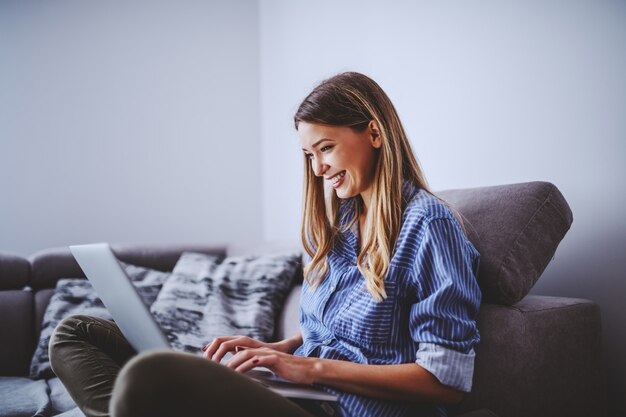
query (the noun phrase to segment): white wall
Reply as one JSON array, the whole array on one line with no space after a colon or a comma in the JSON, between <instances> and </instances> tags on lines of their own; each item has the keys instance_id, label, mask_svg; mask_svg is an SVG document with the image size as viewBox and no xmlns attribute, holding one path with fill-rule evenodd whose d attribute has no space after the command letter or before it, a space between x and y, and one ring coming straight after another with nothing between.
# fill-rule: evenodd
<instances>
[{"instance_id":1,"label":"white wall","mask_svg":"<svg viewBox=\"0 0 626 417\"><path fill-rule=\"evenodd\" d=\"M170 2L126 1L2 1L0 10L0 249L27 255L39 249L91 241L134 242L202 242L261 238L261 182L260 178L258 4L255 0L231 2L198 0Z\"/></svg>"},{"instance_id":2,"label":"white wall","mask_svg":"<svg viewBox=\"0 0 626 417\"><path fill-rule=\"evenodd\" d=\"M435 190L542 180L555 183L569 201L574 214L574 224L533 293L588 298L601 304L613 415L626 415L626 307L624 301L626 294L626 223L623 219L626 185L626 6L623 1L542 1L414 2L261 0L261 118L263 147L264 235L271 239L297 239L299 229L302 160L291 118L301 100L320 80L345 70L361 71L378 81L391 97L404 122L431 185Z\"/></svg>"}]
</instances>

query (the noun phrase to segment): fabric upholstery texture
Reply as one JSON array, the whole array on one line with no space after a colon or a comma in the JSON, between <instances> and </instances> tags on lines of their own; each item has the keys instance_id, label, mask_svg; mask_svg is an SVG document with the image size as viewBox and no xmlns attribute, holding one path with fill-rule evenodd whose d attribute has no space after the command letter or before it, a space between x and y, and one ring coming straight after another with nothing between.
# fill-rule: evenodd
<instances>
[{"instance_id":1,"label":"fabric upholstery texture","mask_svg":"<svg viewBox=\"0 0 626 417\"><path fill-rule=\"evenodd\" d=\"M0 377L0 417L21 417L44 416L50 415L51 407L48 391L48 386L44 380L33 380L21 377Z\"/></svg>"},{"instance_id":2,"label":"fabric upholstery texture","mask_svg":"<svg viewBox=\"0 0 626 417\"><path fill-rule=\"evenodd\" d=\"M190 253L183 254L172 272L171 276L164 284L151 310L173 347L178 350L193 353L199 353L202 346L216 337L226 335L244 335L266 341L271 340L275 332L275 323L279 312L276 306L282 306L292 286L302 258L298 252L287 254L278 254L258 256L229 257L220 262L214 256Z\"/></svg>"},{"instance_id":3,"label":"fabric upholstery texture","mask_svg":"<svg viewBox=\"0 0 626 417\"><path fill-rule=\"evenodd\" d=\"M33 335L34 331L33 326L33 296L30 291L14 290L5 290L0 292L0 375L20 376L25 374L28 367L29 358L32 354L32 348L34 344Z\"/></svg>"},{"instance_id":4,"label":"fabric upholstery texture","mask_svg":"<svg viewBox=\"0 0 626 417\"><path fill-rule=\"evenodd\" d=\"M558 415L574 417L599 416L606 414L605 401L606 386L604 382L601 342L600 312L598 305L588 300L530 295L512 307L484 303L479 313L478 324L482 339L476 350L476 362L473 391L453 410L454 414L466 412L482 407L486 407L502 417L552 417Z\"/></svg>"},{"instance_id":5,"label":"fabric upholstery texture","mask_svg":"<svg viewBox=\"0 0 626 417\"><path fill-rule=\"evenodd\" d=\"M35 333L37 336L37 340L33 343L36 343L39 339L39 337L44 318L45 310L46 312L50 300L55 290L53 289L42 289L34 293L35 321L34 325L35 327Z\"/></svg>"},{"instance_id":6,"label":"fabric upholstery texture","mask_svg":"<svg viewBox=\"0 0 626 417\"><path fill-rule=\"evenodd\" d=\"M481 263L478 280L486 302L511 305L520 300L529 292L552 258L559 243L569 229L573 219L570 208L561 193L553 184L545 182L531 182L527 183L458 190L450 190L436 193L460 212L464 218L467 236L481 254Z\"/></svg>"},{"instance_id":7,"label":"fabric upholstery texture","mask_svg":"<svg viewBox=\"0 0 626 417\"><path fill-rule=\"evenodd\" d=\"M296 284L292 289L286 299L281 312L277 319L277 325L274 340L282 340L291 337L300 331L299 318L300 300L302 288L302 284Z\"/></svg>"},{"instance_id":8,"label":"fabric upholstery texture","mask_svg":"<svg viewBox=\"0 0 626 417\"><path fill-rule=\"evenodd\" d=\"M58 281L56 289L50 300L43 318L41 333L31 362L30 373L31 378L49 378L54 376L50 364L48 354L48 345L53 331L62 319L71 315L82 314L108 319L112 318L93 288L90 282L85 279L62 279ZM170 273L163 272L137 266L121 263L146 304L151 305L156 298L164 281L169 277Z\"/></svg>"},{"instance_id":9,"label":"fabric upholstery texture","mask_svg":"<svg viewBox=\"0 0 626 417\"><path fill-rule=\"evenodd\" d=\"M0 290L11 289L20 289L28 284L28 282L30 271L30 263L25 259L15 255L4 253L0 253Z\"/></svg>"}]
</instances>

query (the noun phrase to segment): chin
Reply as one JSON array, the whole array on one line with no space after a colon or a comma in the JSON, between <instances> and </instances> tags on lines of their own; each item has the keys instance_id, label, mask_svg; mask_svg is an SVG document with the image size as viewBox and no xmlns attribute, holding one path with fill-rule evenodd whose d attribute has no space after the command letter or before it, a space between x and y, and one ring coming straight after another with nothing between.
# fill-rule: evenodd
<instances>
[{"instance_id":1,"label":"chin","mask_svg":"<svg viewBox=\"0 0 626 417\"><path fill-rule=\"evenodd\" d=\"M338 190L334 190L338 198L342 199L346 199L354 197L359 193L354 193L350 191L352 190L344 190L340 189Z\"/></svg>"}]
</instances>

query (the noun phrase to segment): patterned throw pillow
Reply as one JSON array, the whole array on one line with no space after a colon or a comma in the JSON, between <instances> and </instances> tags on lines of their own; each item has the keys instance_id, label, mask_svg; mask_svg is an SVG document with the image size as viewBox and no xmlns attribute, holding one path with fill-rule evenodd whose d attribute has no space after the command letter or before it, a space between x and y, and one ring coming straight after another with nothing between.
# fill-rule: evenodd
<instances>
[{"instance_id":1,"label":"patterned throw pillow","mask_svg":"<svg viewBox=\"0 0 626 417\"><path fill-rule=\"evenodd\" d=\"M199 353L202 346L217 336L241 334L267 341L273 337L276 318L281 311L286 298L294 284L301 265L301 254L295 253L227 258L220 263L220 259L214 256L194 253L183 253L172 272L163 272L121 263L144 300L175 350ZM62 319L70 315L81 314L111 319L111 316L97 296L89 281L82 279L60 279L44 315L40 339L31 363L31 378L49 378L54 376L48 359L48 343L54 329Z\"/></svg>"},{"instance_id":2,"label":"patterned throw pillow","mask_svg":"<svg viewBox=\"0 0 626 417\"><path fill-rule=\"evenodd\" d=\"M31 362L30 374L31 378L49 378L54 376L49 360L48 351L49 340L54 329L63 318L77 314L93 316L108 319L113 319L87 279L60 279L44 314L41 330L40 338ZM156 298L163 283L170 276L170 272L163 272L120 262L138 290L146 305L150 306Z\"/></svg>"},{"instance_id":3,"label":"patterned throw pillow","mask_svg":"<svg viewBox=\"0 0 626 417\"><path fill-rule=\"evenodd\" d=\"M215 257L193 253L184 253L163 286L156 300L152 305L151 311L175 349L198 354L202 346L217 336L232 335L246 335L266 342L273 337L276 318L281 311L285 300L294 284L297 273L301 265L301 254L295 253L255 256L229 257L218 263Z\"/></svg>"}]
</instances>

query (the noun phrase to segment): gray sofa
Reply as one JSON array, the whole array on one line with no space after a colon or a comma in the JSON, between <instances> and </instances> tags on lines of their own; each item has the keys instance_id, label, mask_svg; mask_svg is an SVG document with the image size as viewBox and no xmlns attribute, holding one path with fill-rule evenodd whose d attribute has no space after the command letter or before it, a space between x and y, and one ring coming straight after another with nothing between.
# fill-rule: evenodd
<instances>
[{"instance_id":1,"label":"gray sofa","mask_svg":"<svg viewBox=\"0 0 626 417\"><path fill-rule=\"evenodd\" d=\"M601 324L599 308L594 302L581 299L527 295L553 256L558 244L570 227L572 214L565 200L556 187L544 181L520 184L449 191L438 193L462 214L469 238L481 253L481 263L478 280L484 295L478 319L481 341L476 350L476 363L473 390L461 403L450 409L452 415L497 415L501 417L602 417L606 415L605 384L601 351ZM58 278L84 276L66 248L41 251L27 259L6 253L0 253L0 416L23 416L82 415L75 407L58 379L32 380L27 377L30 362L39 334L43 315ZM276 244L212 245L168 246L112 245L117 256L125 262L165 271L171 270L183 250L222 255L266 253L286 248ZM281 311L276 328L276 339L291 334L297 329L299 292L300 286L296 285L283 306L275 306Z\"/></svg>"}]
</instances>

